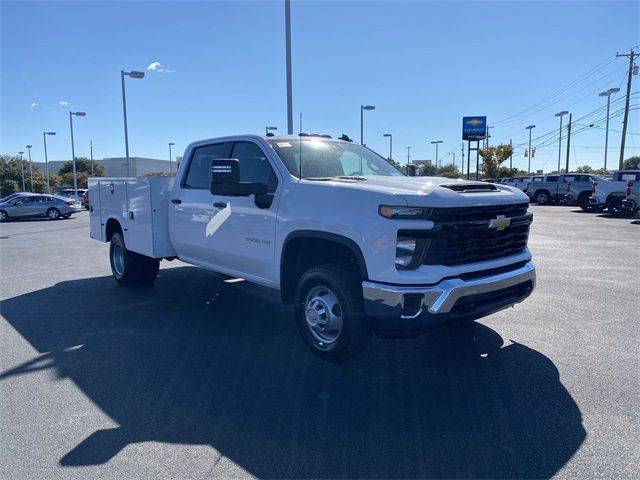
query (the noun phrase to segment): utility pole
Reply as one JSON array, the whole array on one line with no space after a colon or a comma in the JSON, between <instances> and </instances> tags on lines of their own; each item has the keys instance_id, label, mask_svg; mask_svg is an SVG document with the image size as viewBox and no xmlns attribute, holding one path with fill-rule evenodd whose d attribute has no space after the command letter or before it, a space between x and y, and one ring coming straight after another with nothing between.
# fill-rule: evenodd
<instances>
[{"instance_id":1,"label":"utility pole","mask_svg":"<svg viewBox=\"0 0 640 480\"><path fill-rule=\"evenodd\" d=\"M94 176L94 166L93 153L92 140L90 140L90 154L91 172L91 176Z\"/></svg>"},{"instance_id":2,"label":"utility pole","mask_svg":"<svg viewBox=\"0 0 640 480\"><path fill-rule=\"evenodd\" d=\"M626 135L627 130L629 109L631 88L632 79L634 63L634 59L640 55L631 50L629 54L616 54L616 57L629 57L629 66L627 88L626 95L625 110L623 124L623 128L621 140L621 145L619 163L619 169L622 170L623 166L624 155Z\"/></svg>"},{"instance_id":3,"label":"utility pole","mask_svg":"<svg viewBox=\"0 0 640 480\"><path fill-rule=\"evenodd\" d=\"M510 169L514 168L512 166L512 158L513 148L512 139L510 139L511 154L510 155Z\"/></svg>"},{"instance_id":4,"label":"utility pole","mask_svg":"<svg viewBox=\"0 0 640 480\"><path fill-rule=\"evenodd\" d=\"M408 166L410 162L410 149L412 148L411 146L407 146L407 175L408 173Z\"/></svg>"},{"instance_id":5,"label":"utility pole","mask_svg":"<svg viewBox=\"0 0 640 480\"><path fill-rule=\"evenodd\" d=\"M461 145L461 154L462 158L461 167L461 175L464 176L464 161L465 157L464 152L464 142L462 142Z\"/></svg>"},{"instance_id":6,"label":"utility pole","mask_svg":"<svg viewBox=\"0 0 640 480\"><path fill-rule=\"evenodd\" d=\"M570 147L571 135L572 117L572 113L570 113L569 116L569 122L567 127L568 131L567 140L566 163L566 173L570 172L569 171L569 165Z\"/></svg>"}]
</instances>

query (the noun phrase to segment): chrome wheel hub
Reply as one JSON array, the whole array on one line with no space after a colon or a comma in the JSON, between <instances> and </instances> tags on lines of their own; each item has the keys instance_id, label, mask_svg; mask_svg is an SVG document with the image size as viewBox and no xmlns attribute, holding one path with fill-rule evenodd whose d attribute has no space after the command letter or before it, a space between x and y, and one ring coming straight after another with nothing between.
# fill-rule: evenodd
<instances>
[{"instance_id":1,"label":"chrome wheel hub","mask_svg":"<svg viewBox=\"0 0 640 480\"><path fill-rule=\"evenodd\" d=\"M117 244L113 247L112 257L112 261L113 267L115 271L118 276L123 276L125 267L124 266L125 261L124 260L124 250L121 245Z\"/></svg>"},{"instance_id":2,"label":"chrome wheel hub","mask_svg":"<svg viewBox=\"0 0 640 480\"><path fill-rule=\"evenodd\" d=\"M307 326L314 338L323 345L330 345L336 342L339 337L343 327L343 310L336 295L327 287L322 286L316 286L308 294L305 301L305 318Z\"/></svg>"}]
</instances>

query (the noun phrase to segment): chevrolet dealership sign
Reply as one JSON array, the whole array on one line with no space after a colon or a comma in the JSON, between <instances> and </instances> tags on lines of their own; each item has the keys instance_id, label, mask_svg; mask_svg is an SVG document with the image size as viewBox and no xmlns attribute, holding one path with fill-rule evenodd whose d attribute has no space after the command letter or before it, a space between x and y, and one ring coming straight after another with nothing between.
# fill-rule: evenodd
<instances>
[{"instance_id":1,"label":"chevrolet dealership sign","mask_svg":"<svg viewBox=\"0 0 640 480\"><path fill-rule=\"evenodd\" d=\"M476 116L474 117L463 117L463 140L475 141L484 139L486 135L486 116Z\"/></svg>"}]
</instances>

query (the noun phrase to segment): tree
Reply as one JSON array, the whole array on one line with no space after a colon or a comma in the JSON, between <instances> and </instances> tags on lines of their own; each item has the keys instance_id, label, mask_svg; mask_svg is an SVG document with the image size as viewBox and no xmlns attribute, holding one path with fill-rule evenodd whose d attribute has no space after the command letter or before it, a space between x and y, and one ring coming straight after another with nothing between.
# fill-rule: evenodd
<instances>
[{"instance_id":1,"label":"tree","mask_svg":"<svg viewBox=\"0 0 640 480\"><path fill-rule=\"evenodd\" d=\"M579 167L574 171L577 173L594 173L594 169L590 166L588 165L582 165L584 166Z\"/></svg>"},{"instance_id":2,"label":"tree","mask_svg":"<svg viewBox=\"0 0 640 480\"><path fill-rule=\"evenodd\" d=\"M479 150L479 154L483 159L481 168L484 175L489 178L497 178L500 165L513 154L513 147L508 144L499 144L501 145L493 146Z\"/></svg>"},{"instance_id":3,"label":"tree","mask_svg":"<svg viewBox=\"0 0 640 480\"><path fill-rule=\"evenodd\" d=\"M633 156L623 161L623 169L626 170L636 170L640 169L640 156Z\"/></svg>"},{"instance_id":4,"label":"tree","mask_svg":"<svg viewBox=\"0 0 640 480\"><path fill-rule=\"evenodd\" d=\"M24 171L24 181L25 189L33 192L34 188L30 183L31 179L31 172L33 172L34 184L36 175L40 170L37 164L32 164L30 169L29 161L23 158L21 162L20 156L4 155L0 155L0 183L11 181L16 181L21 191L22 189L22 176ZM10 188L7 183L5 188ZM4 187L2 191L4 192Z\"/></svg>"},{"instance_id":5,"label":"tree","mask_svg":"<svg viewBox=\"0 0 640 480\"><path fill-rule=\"evenodd\" d=\"M452 163L443 166L437 169L437 176L443 177L454 178L460 178L461 174L457 166Z\"/></svg>"},{"instance_id":6,"label":"tree","mask_svg":"<svg viewBox=\"0 0 640 480\"><path fill-rule=\"evenodd\" d=\"M103 166L94 160L94 162L84 157L76 157L76 172L85 172L90 175L92 171L92 162L93 164L93 176L105 176L105 170ZM73 163L71 160L63 163L59 170L59 174L62 175L73 172Z\"/></svg>"},{"instance_id":7,"label":"tree","mask_svg":"<svg viewBox=\"0 0 640 480\"><path fill-rule=\"evenodd\" d=\"M82 171L80 172L76 171L77 188L81 188L85 189L88 188L88 179L90 175L90 172ZM73 188L74 183L73 172L68 172L61 175L61 185L69 186L69 187Z\"/></svg>"},{"instance_id":8,"label":"tree","mask_svg":"<svg viewBox=\"0 0 640 480\"><path fill-rule=\"evenodd\" d=\"M497 170L497 175L494 177L486 177L489 178L507 178L523 176L528 174L528 172L514 168L500 166Z\"/></svg>"},{"instance_id":9,"label":"tree","mask_svg":"<svg viewBox=\"0 0 640 480\"><path fill-rule=\"evenodd\" d=\"M19 186L17 181L3 178L0 182L0 198L3 198L15 192L19 191Z\"/></svg>"},{"instance_id":10,"label":"tree","mask_svg":"<svg viewBox=\"0 0 640 480\"><path fill-rule=\"evenodd\" d=\"M435 166L431 163L426 163L428 164L421 165L419 168L419 175L422 176L436 176L437 174L437 170Z\"/></svg>"}]
</instances>

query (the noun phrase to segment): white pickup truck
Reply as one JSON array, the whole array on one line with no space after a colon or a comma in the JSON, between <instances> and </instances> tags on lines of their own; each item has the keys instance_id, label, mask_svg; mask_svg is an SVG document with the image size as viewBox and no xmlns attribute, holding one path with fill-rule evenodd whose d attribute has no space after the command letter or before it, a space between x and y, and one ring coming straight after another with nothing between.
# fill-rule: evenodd
<instances>
[{"instance_id":1,"label":"white pickup truck","mask_svg":"<svg viewBox=\"0 0 640 480\"><path fill-rule=\"evenodd\" d=\"M614 172L611 180L602 182L594 181L592 185L592 192L589 201L590 204L601 209L605 207L611 215L617 217L630 216L635 213L634 209L626 208L623 204L625 199L628 182L636 182L640 181L640 170L622 170Z\"/></svg>"},{"instance_id":2,"label":"white pickup truck","mask_svg":"<svg viewBox=\"0 0 640 480\"><path fill-rule=\"evenodd\" d=\"M343 137L339 139L310 135L269 137L246 135L199 141L188 146L176 177L92 178L89 183L91 238L110 243L110 262L114 278L122 285L150 284L157 277L160 259L174 259L277 289L284 303L294 305L297 326L306 345L320 358L340 362L351 358L366 346L373 332L382 337L410 336L453 321L474 320L519 303L530 295L535 285L535 269L527 245L531 216L526 195L516 188L486 183L428 177L407 177L378 154Z\"/></svg>"}]
</instances>

